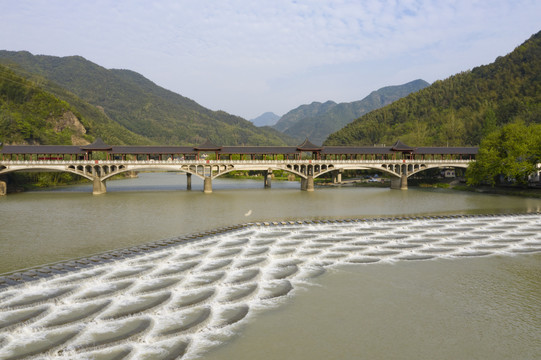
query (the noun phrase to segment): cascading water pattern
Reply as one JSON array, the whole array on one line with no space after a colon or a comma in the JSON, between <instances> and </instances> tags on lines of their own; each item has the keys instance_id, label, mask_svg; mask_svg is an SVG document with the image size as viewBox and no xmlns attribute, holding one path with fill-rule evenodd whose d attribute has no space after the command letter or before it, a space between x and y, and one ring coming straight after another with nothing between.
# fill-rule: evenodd
<instances>
[{"instance_id":1,"label":"cascading water pattern","mask_svg":"<svg viewBox=\"0 0 541 360\"><path fill-rule=\"evenodd\" d=\"M311 283L311 279L338 265L355 264L362 266L379 262L409 261L504 254L508 255L541 252L541 225L538 214L507 216L487 216L339 221L268 226L257 224L131 257L64 273L0 290L0 359L38 358L43 359L188 359L199 357L212 346L225 342L241 330L242 325L259 312L278 305L301 286Z\"/></svg>"}]
</instances>

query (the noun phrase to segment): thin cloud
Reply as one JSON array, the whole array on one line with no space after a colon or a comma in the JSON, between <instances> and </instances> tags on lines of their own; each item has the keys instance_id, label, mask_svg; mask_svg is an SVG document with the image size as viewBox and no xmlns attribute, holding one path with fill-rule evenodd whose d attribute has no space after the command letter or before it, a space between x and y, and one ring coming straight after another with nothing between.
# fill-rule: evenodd
<instances>
[{"instance_id":1,"label":"thin cloud","mask_svg":"<svg viewBox=\"0 0 541 360\"><path fill-rule=\"evenodd\" d=\"M79 55L108 68L128 68L141 73L160 85L189 97L212 109L220 109L250 118L266 111L285 112L303 103L319 100L353 101L380 87L402 83L418 78L433 81L493 60L497 55L504 55L539 30L540 1L527 0L499 0L487 2L466 0L448 1L413 0L407 1L385 0L252 1L240 0L206 1L173 0L151 1L104 0L89 2L78 2L66 0L0 0L3 4L3 20L0 24L0 31L5 34L0 41L0 48L60 56Z\"/></svg>"}]
</instances>

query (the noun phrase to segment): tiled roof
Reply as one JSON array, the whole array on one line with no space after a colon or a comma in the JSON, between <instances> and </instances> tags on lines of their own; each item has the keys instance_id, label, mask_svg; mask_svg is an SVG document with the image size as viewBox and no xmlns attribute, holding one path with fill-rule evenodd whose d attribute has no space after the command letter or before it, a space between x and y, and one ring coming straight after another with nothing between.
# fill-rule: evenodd
<instances>
[{"instance_id":1,"label":"tiled roof","mask_svg":"<svg viewBox=\"0 0 541 360\"><path fill-rule=\"evenodd\" d=\"M301 151L320 151L322 150L322 146L318 146L312 143L306 138L304 142L301 145L297 146L297 149Z\"/></svg>"},{"instance_id":2,"label":"tiled roof","mask_svg":"<svg viewBox=\"0 0 541 360\"><path fill-rule=\"evenodd\" d=\"M336 146L325 146L321 152L322 155L335 155L333 154L340 155L349 154L353 155L362 154L391 154L392 152L391 147L370 147Z\"/></svg>"},{"instance_id":3,"label":"tiled roof","mask_svg":"<svg viewBox=\"0 0 541 360\"><path fill-rule=\"evenodd\" d=\"M89 145L81 146L82 151L83 150L96 151L108 151L112 149L112 146L108 145L107 145L103 142L101 138L97 138L93 143Z\"/></svg>"},{"instance_id":4,"label":"tiled roof","mask_svg":"<svg viewBox=\"0 0 541 360\"><path fill-rule=\"evenodd\" d=\"M399 140L392 146L392 150L395 151L414 151L416 148L406 145Z\"/></svg>"},{"instance_id":5,"label":"tiled roof","mask_svg":"<svg viewBox=\"0 0 541 360\"><path fill-rule=\"evenodd\" d=\"M267 146L224 146L219 153L224 154L293 154L297 153L297 147L289 147Z\"/></svg>"},{"instance_id":6,"label":"tiled roof","mask_svg":"<svg viewBox=\"0 0 541 360\"><path fill-rule=\"evenodd\" d=\"M99 139L92 144L84 146L56 145L4 145L0 152L2 154L83 154L94 151L104 151L113 154L195 154L199 151L214 151L224 155L237 154L298 154L303 151L310 152L319 152L323 155L381 155L392 154L396 152L409 152L420 155L475 155L478 151L478 147L420 147L416 148L410 147L398 141L392 147L364 146L330 146L322 147L314 145L307 140L298 146L217 146L208 141L197 147L187 146L108 146Z\"/></svg>"},{"instance_id":7,"label":"tiled roof","mask_svg":"<svg viewBox=\"0 0 541 360\"><path fill-rule=\"evenodd\" d=\"M0 153L7 154L85 154L86 152L82 150L79 146L65 145L4 145Z\"/></svg>"},{"instance_id":8,"label":"tiled roof","mask_svg":"<svg viewBox=\"0 0 541 360\"><path fill-rule=\"evenodd\" d=\"M223 147L213 144L208 138L204 143L193 148L197 151L219 151Z\"/></svg>"},{"instance_id":9,"label":"tiled roof","mask_svg":"<svg viewBox=\"0 0 541 360\"><path fill-rule=\"evenodd\" d=\"M194 154L198 152L192 147L190 146L113 146L111 153L116 154Z\"/></svg>"}]
</instances>

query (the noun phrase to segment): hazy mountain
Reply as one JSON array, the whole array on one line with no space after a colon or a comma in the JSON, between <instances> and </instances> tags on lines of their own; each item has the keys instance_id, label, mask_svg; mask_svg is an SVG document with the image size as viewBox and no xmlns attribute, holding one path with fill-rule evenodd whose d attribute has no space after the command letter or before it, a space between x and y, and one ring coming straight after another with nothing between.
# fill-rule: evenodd
<instances>
[{"instance_id":1,"label":"hazy mountain","mask_svg":"<svg viewBox=\"0 0 541 360\"><path fill-rule=\"evenodd\" d=\"M277 131L267 127L259 128L243 118L220 111L213 111L203 107L192 100L158 86L138 73L127 70L106 69L79 56L61 57L33 55L28 52L20 52L0 51L0 62L24 77L34 77L39 76L59 86L60 90L50 87L49 91L62 100L69 101L65 90L100 110L109 118L126 129L149 139L153 142L162 144L197 145L208 139L218 144L229 145L280 145L295 144L295 140L285 137ZM105 139L106 135L97 133Z\"/></svg>"},{"instance_id":2,"label":"hazy mountain","mask_svg":"<svg viewBox=\"0 0 541 360\"><path fill-rule=\"evenodd\" d=\"M398 139L412 146L437 145L441 146L478 145L484 136L504 125L517 120L526 123L541 123L541 32L538 32L508 55L498 58L491 64L474 68L434 83L429 87L408 96L387 106L364 115L339 131L329 136L325 145L370 145L378 143L392 143Z\"/></svg>"},{"instance_id":3,"label":"hazy mountain","mask_svg":"<svg viewBox=\"0 0 541 360\"><path fill-rule=\"evenodd\" d=\"M264 126L272 126L276 124L276 123L280 118L281 117L272 112L265 112L265 113L255 118L250 120L253 124L259 127Z\"/></svg>"},{"instance_id":4,"label":"hazy mountain","mask_svg":"<svg viewBox=\"0 0 541 360\"><path fill-rule=\"evenodd\" d=\"M340 129L357 118L373 110L389 104L411 93L424 88L430 84L423 80L417 80L401 85L385 87L373 92L363 99L358 101L346 103L336 103L332 101L328 101L324 103L317 102L307 105L302 105L286 113L273 127L282 132L299 140L309 138L314 144L320 144L326 139L328 135Z\"/></svg>"}]
</instances>

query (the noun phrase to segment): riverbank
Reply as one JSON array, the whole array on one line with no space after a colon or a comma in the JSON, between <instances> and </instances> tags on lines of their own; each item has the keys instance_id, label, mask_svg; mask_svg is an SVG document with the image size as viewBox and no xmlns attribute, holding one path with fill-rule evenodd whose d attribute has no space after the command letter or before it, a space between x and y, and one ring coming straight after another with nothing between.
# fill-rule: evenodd
<instances>
[{"instance_id":1,"label":"riverbank","mask_svg":"<svg viewBox=\"0 0 541 360\"><path fill-rule=\"evenodd\" d=\"M445 179L447 180L438 179L431 181L424 179L408 179L408 188L424 188L449 189L457 191L512 196L534 198L538 199L541 198L541 188L526 188L511 186L497 186L493 187L487 186L469 186L459 179ZM346 187L350 186L357 187L389 187L389 179L381 178L381 181L367 181L364 179L346 179L339 183L333 183L326 181L317 182L316 185L324 187Z\"/></svg>"},{"instance_id":2,"label":"riverbank","mask_svg":"<svg viewBox=\"0 0 541 360\"><path fill-rule=\"evenodd\" d=\"M470 186L466 185L463 179L450 179L445 181L435 180L432 183L425 180L414 180L416 179L408 181L408 186L417 186L423 188L440 188L451 189L457 191L502 195L523 197L536 198L541 198L541 188L532 188L534 187L525 188L511 185L490 187L492 186Z\"/></svg>"},{"instance_id":3,"label":"riverbank","mask_svg":"<svg viewBox=\"0 0 541 360\"><path fill-rule=\"evenodd\" d=\"M80 176L69 173L51 172L46 172L42 173L12 173L0 178L0 180L8 184L6 193L18 193L30 191L47 190L64 187L78 185L83 185L87 183L91 183L90 180ZM128 179L137 177L136 172L127 172L122 174L116 175L106 181Z\"/></svg>"},{"instance_id":4,"label":"riverbank","mask_svg":"<svg viewBox=\"0 0 541 360\"><path fill-rule=\"evenodd\" d=\"M525 188L507 187L472 187L465 185L458 185L451 188L454 190L472 192L490 194L495 194L513 196L527 197L534 198L541 198L541 189L537 188L531 188L523 189Z\"/></svg>"}]
</instances>

